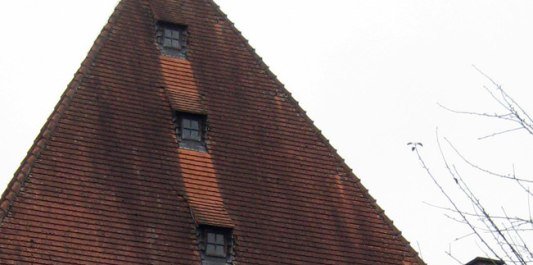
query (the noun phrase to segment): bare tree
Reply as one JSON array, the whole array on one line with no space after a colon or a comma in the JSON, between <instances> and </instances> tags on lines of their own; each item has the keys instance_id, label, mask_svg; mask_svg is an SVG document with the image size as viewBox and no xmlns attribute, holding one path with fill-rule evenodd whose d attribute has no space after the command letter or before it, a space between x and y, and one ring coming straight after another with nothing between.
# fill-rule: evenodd
<instances>
[{"instance_id":1,"label":"bare tree","mask_svg":"<svg viewBox=\"0 0 533 265\"><path fill-rule=\"evenodd\" d=\"M470 231L469 235L474 236L479 243L479 247L489 256L499 259L509 264L526 264L533 263L533 222L530 201L533 197L533 193L530 188L533 183L533 176L518 176L513 168L510 172L503 173L495 172L485 166L481 166L461 153L453 143L445 137L441 137L437 129L436 136L438 149L443 162L444 173L434 173L423 156L420 143L408 143L412 151L416 152L417 157L423 168L449 203L449 206L438 206L445 211L448 217L465 225ZM527 200L526 208L522 215L510 215L504 206L497 212L490 210L468 183L468 174L461 170L457 163L461 163L471 169L487 176L504 180L513 183L522 191ZM508 123L509 128L477 138L481 140L516 131L522 131L533 138L533 120L526 110L505 91L502 86L476 67L473 67L489 81L490 85L483 87L500 108L500 112L491 113L460 111L443 106L440 106L453 113L478 116L482 118L488 118ZM446 178L452 182L455 191L450 190L448 186L442 185ZM466 207L456 195L461 195L469 203ZM448 255L461 263L451 252L447 251ZM455 159L450 159L452 155Z\"/></svg>"}]
</instances>

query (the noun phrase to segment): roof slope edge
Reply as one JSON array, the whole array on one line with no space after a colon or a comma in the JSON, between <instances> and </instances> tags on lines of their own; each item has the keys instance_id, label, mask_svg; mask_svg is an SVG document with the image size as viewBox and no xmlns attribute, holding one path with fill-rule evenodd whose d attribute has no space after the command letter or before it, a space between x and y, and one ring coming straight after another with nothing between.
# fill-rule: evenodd
<instances>
[{"instance_id":1,"label":"roof slope edge","mask_svg":"<svg viewBox=\"0 0 533 265\"><path fill-rule=\"evenodd\" d=\"M410 242L402 236L402 232L395 226L392 220L385 215L385 211L378 205L376 201L369 192L362 184L360 180L346 163L344 159L339 155L336 149L322 133L320 129L315 124L313 120L308 116L306 111L302 108L298 102L286 88L285 86L271 70L261 57L255 51L255 50L241 32L236 28L234 24L221 9L219 5L216 4L214 0L204 0L214 6L217 11L222 16L228 21L232 29L237 35L243 39L247 49L256 57L256 59L265 70L267 74L271 77L288 96L288 99L293 102L298 111L311 125L317 135L326 145L333 155L337 162L341 164L345 173L346 173L355 180L355 184L363 191L365 196L383 219L397 235L401 241L405 243L408 250L413 253L412 259L413 257L418 264L425 264L425 262L420 258L418 254L410 244Z\"/></svg>"},{"instance_id":2,"label":"roof slope edge","mask_svg":"<svg viewBox=\"0 0 533 265\"><path fill-rule=\"evenodd\" d=\"M76 93L78 87L85 75L89 73L90 66L97 56L99 51L111 32L114 22L120 15L124 1L120 1L114 10L112 14L91 47L87 55L81 64L79 68L63 93L60 99L40 131L19 167L2 195L0 199L0 226L2 225L5 218L9 213L12 205L16 197L30 177L33 164L39 157L41 153L46 147L49 140L59 120L69 105L71 100Z\"/></svg>"}]
</instances>

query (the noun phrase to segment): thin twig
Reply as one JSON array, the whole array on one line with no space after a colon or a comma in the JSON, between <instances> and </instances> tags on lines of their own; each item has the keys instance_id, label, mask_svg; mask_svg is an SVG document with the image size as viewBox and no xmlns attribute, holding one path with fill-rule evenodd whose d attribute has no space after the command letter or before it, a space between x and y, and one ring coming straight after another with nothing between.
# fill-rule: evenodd
<instances>
[{"instance_id":1,"label":"thin twig","mask_svg":"<svg viewBox=\"0 0 533 265\"><path fill-rule=\"evenodd\" d=\"M476 235L481 242L490 250L493 255L499 258L499 256L478 232L476 228L472 225L453 200L440 184L431 172L425 163L420 154L420 153L417 147L414 151L415 151L422 166L441 192L447 199L456 211L462 218ZM437 142L440 148L439 136L438 135L438 129L436 132Z\"/></svg>"},{"instance_id":2,"label":"thin twig","mask_svg":"<svg viewBox=\"0 0 533 265\"><path fill-rule=\"evenodd\" d=\"M511 132L519 130L523 130L525 128L521 127L517 127L517 128L510 129L494 133L481 137L478 138L478 140L483 140L492 137L496 136L510 132Z\"/></svg>"},{"instance_id":3,"label":"thin twig","mask_svg":"<svg viewBox=\"0 0 533 265\"><path fill-rule=\"evenodd\" d=\"M455 261L459 264L462 264L460 265L465 264L459 260L449 252L445 251L446 254Z\"/></svg>"},{"instance_id":4,"label":"thin twig","mask_svg":"<svg viewBox=\"0 0 533 265\"><path fill-rule=\"evenodd\" d=\"M472 167L479 170L480 171L488 174L491 175L503 178L510 179L522 182L533 183L533 180L518 178L514 176L511 176L503 174L496 173L494 172L481 167L467 159L456 147L452 144L450 140L445 137L444 138L445 140L459 157L465 162Z\"/></svg>"}]
</instances>

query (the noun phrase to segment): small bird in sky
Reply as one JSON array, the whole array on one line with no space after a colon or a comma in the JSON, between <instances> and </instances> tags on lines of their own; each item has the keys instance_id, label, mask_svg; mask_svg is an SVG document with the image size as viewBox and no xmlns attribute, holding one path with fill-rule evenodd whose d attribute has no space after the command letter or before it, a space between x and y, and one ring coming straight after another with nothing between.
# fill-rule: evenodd
<instances>
[{"instance_id":1,"label":"small bird in sky","mask_svg":"<svg viewBox=\"0 0 533 265\"><path fill-rule=\"evenodd\" d=\"M411 147L411 151L415 151L418 146L423 147L423 144L419 142L408 142L407 145Z\"/></svg>"}]
</instances>

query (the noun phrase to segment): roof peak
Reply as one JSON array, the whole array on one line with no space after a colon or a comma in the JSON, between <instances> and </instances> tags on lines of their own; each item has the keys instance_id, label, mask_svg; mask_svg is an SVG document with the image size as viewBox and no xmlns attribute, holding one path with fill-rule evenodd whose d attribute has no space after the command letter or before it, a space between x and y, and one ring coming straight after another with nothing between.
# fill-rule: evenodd
<instances>
[{"instance_id":1,"label":"roof peak","mask_svg":"<svg viewBox=\"0 0 533 265\"><path fill-rule=\"evenodd\" d=\"M20 260L51 256L59 263L85 262L106 264L154 262L165 263L194 263L202 258L199 225L233 227L235 259L242 264L317 263L352 264L356 261L385 264L424 264L330 144L271 71L212 0L156 0L146 1L122 0L65 92L3 196L1 206L4 211L0 233L14 247L6 252ZM182 113L202 113L205 117L193 126L175 117L176 110ZM158 30L158 20L185 25L186 32ZM180 143L187 140L202 141L203 150L186 150ZM186 46L185 54L177 56L166 54L165 49L180 49ZM23 246L28 252L17 252Z\"/></svg>"}]
</instances>

